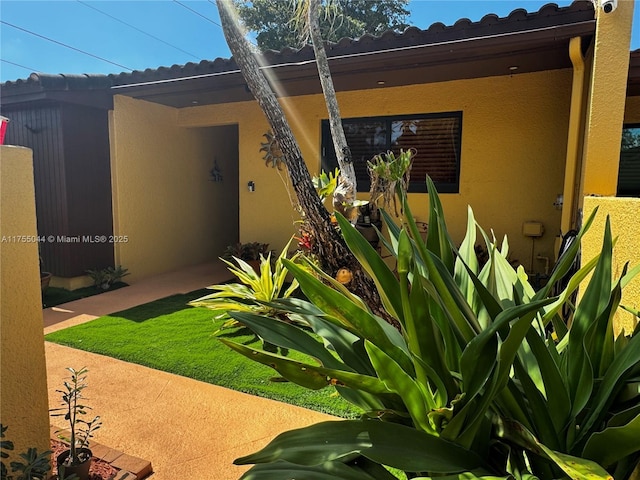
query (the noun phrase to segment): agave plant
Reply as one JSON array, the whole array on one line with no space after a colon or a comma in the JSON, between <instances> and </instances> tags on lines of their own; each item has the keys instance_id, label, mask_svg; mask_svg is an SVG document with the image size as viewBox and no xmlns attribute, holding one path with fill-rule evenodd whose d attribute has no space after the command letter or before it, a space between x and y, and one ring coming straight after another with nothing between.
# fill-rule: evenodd
<instances>
[{"instance_id":1,"label":"agave plant","mask_svg":"<svg viewBox=\"0 0 640 480\"><path fill-rule=\"evenodd\" d=\"M288 478L394 479L387 466L404 472L408 478L471 479L629 479L640 458L640 327L629 336L614 336L613 319L623 288L639 270L626 271L612 283L612 239L608 221L601 254L576 272L558 297L551 296L552 286L567 273L579 248L579 242L594 219L591 215L566 255L561 258L545 288L535 292L524 271L509 264L507 240L500 245L479 228L470 209L467 234L459 249L450 239L435 186L429 179L430 213L428 237L423 241L404 197L404 226L400 228L385 214L389 235L385 246L397 256L397 275L346 219L337 217L346 242L375 282L388 314L399 322L399 331L370 311L360 299L329 277L283 259L309 300L283 299L272 304L300 321L292 323L247 312L229 313L270 343L304 353L315 361L301 362L222 339L231 348L256 361L269 365L290 381L314 390L334 384L342 396L363 409L361 419L326 422L281 434L259 452L235 460L237 464L256 464L241 478L262 480ZM567 327L559 313L573 293L591 275ZM474 247L478 231L488 247L489 261L480 270Z\"/></svg>"}]
</instances>

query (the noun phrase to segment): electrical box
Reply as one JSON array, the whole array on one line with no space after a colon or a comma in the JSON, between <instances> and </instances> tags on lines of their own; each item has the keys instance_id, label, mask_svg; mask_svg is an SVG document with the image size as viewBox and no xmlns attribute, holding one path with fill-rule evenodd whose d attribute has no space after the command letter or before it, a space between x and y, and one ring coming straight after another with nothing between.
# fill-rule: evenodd
<instances>
[{"instance_id":1,"label":"electrical box","mask_svg":"<svg viewBox=\"0 0 640 480\"><path fill-rule=\"evenodd\" d=\"M544 232L544 225L540 222L523 222L523 235L527 237L541 237Z\"/></svg>"}]
</instances>

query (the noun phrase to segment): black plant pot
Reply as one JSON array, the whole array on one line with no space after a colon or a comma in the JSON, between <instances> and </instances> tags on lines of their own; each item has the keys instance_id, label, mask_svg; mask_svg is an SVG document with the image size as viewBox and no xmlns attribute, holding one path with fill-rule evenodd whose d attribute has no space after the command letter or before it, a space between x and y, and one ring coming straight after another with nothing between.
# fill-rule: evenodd
<instances>
[{"instance_id":1,"label":"black plant pot","mask_svg":"<svg viewBox=\"0 0 640 480\"><path fill-rule=\"evenodd\" d=\"M374 223L357 223L356 228L371 245L375 248L378 246L379 240L378 234L374 226L381 230L382 227L381 222Z\"/></svg>"},{"instance_id":2,"label":"black plant pot","mask_svg":"<svg viewBox=\"0 0 640 480\"><path fill-rule=\"evenodd\" d=\"M79 459L82 460L81 463L74 465L66 465L65 463L70 455L71 454L70 450L66 450L59 455L56 460L58 471L58 480L64 480L74 474L78 480L88 480L92 457L92 453L90 449L86 448L81 448L77 450Z\"/></svg>"}]
</instances>

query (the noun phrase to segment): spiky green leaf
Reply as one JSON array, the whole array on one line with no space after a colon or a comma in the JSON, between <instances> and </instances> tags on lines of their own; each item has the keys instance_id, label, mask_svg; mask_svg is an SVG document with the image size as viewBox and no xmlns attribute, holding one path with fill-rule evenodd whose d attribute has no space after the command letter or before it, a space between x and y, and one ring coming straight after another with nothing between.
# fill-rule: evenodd
<instances>
[{"instance_id":1,"label":"spiky green leaf","mask_svg":"<svg viewBox=\"0 0 640 480\"><path fill-rule=\"evenodd\" d=\"M253 454L235 460L235 464L267 463L282 460L303 465L318 465L357 454L361 455L375 462L408 471L428 471L436 473L456 473L475 469L484 465L483 460L474 453L455 444L406 426L373 420L356 420L350 421L323 422L304 428L282 433L263 449Z\"/></svg>"},{"instance_id":2,"label":"spiky green leaf","mask_svg":"<svg viewBox=\"0 0 640 480\"><path fill-rule=\"evenodd\" d=\"M584 457L595 461L604 466L609 466L628 455L640 452L640 413L634 418L624 425L614 427L610 427L600 432L594 433L589 439L586 444L582 454Z\"/></svg>"}]
</instances>

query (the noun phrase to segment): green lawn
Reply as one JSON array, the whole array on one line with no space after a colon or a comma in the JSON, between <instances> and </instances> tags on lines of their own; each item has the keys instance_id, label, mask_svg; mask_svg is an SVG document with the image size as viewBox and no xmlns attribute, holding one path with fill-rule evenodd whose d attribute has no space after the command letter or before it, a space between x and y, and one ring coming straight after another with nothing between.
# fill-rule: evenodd
<instances>
[{"instance_id":1,"label":"green lawn","mask_svg":"<svg viewBox=\"0 0 640 480\"><path fill-rule=\"evenodd\" d=\"M47 335L46 340L84 350L105 355L233 389L344 417L355 417L359 411L337 395L333 387L312 391L287 382L273 382L269 380L278 374L268 367L251 361L231 350L216 339L213 333L218 330L222 322L212 320L214 313L209 309L188 307L187 302L211 292L207 290L201 290L184 295L175 295ZM226 337L251 346L260 346L260 341L246 329L235 329L224 332ZM290 352L290 358L301 359L296 352Z\"/></svg>"}]
</instances>

